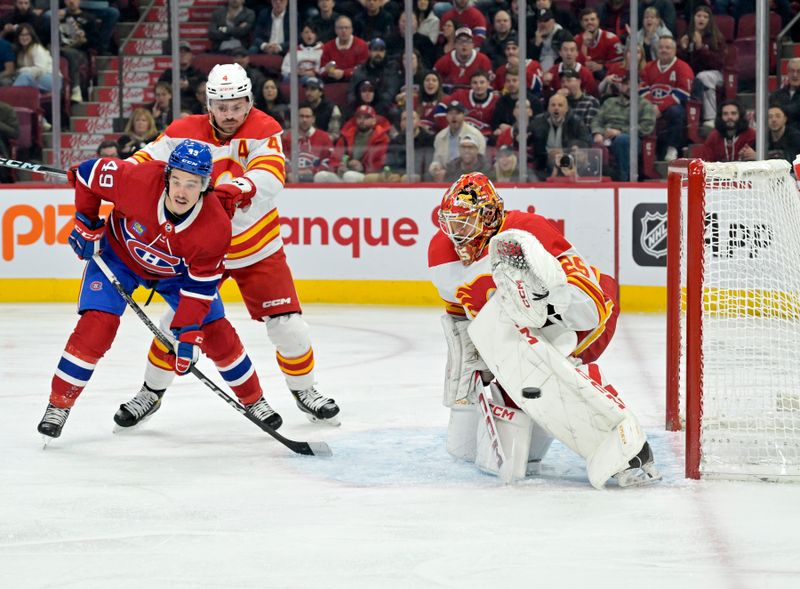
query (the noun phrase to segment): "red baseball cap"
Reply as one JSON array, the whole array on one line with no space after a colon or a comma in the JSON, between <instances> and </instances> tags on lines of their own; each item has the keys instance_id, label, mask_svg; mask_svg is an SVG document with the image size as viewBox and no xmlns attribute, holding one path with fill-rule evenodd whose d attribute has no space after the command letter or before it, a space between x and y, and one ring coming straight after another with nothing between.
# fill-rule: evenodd
<instances>
[{"instance_id":1,"label":"red baseball cap","mask_svg":"<svg viewBox=\"0 0 800 589\"><path fill-rule=\"evenodd\" d=\"M362 115L366 115L372 117L376 117L376 112L373 107L366 104L363 104L357 108L355 112L355 116Z\"/></svg>"}]
</instances>

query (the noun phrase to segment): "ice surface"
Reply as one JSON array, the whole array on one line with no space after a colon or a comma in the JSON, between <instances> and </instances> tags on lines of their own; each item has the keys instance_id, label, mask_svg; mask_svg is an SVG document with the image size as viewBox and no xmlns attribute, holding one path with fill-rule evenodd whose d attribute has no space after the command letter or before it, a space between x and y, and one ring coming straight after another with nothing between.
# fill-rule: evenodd
<instances>
[{"instance_id":1,"label":"ice surface","mask_svg":"<svg viewBox=\"0 0 800 589\"><path fill-rule=\"evenodd\" d=\"M167 393L162 409L138 431L113 435L112 413L139 389L150 335L131 312L126 314L114 345L71 414L62 436L44 450L35 428L45 408L52 373L77 316L72 305L2 305L0 317L0 588L306 588L369 588L610 587L800 588L800 485L690 481L682 477L683 436L663 431L664 317L623 315L615 340L600 364L644 425L666 480L648 488L594 490L588 483L582 461L557 443L545 459L546 475L509 486L449 457L443 447L448 412L440 405L445 349L436 309L329 306L308 306L306 316L312 327L320 390L341 403L342 428L312 425L300 414L280 377L263 325L249 320L242 306L228 305L228 313L253 357L269 400L284 417L283 435L331 444L332 458L295 456L244 419L191 376L181 378ZM221 384L213 366L204 360L199 367ZM147 312L156 319L162 309L151 304Z\"/></svg>"}]
</instances>

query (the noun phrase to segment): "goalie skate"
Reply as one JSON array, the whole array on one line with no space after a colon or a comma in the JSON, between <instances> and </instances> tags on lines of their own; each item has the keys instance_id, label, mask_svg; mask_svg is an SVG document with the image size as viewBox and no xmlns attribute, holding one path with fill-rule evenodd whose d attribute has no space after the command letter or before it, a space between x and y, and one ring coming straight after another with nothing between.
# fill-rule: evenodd
<instances>
[{"instance_id":1,"label":"goalie skate","mask_svg":"<svg viewBox=\"0 0 800 589\"><path fill-rule=\"evenodd\" d=\"M655 482L661 479L662 475L655 466L652 451L648 442L646 442L637 456L630 460L628 468L612 476L617 482L620 487L638 486Z\"/></svg>"},{"instance_id":2,"label":"goalie skate","mask_svg":"<svg viewBox=\"0 0 800 589\"><path fill-rule=\"evenodd\" d=\"M342 425L337 416L340 411L340 409L333 399L325 397L317 392L316 388L313 386L309 388L301 391L290 391L296 400L298 407L312 423L324 423L334 426Z\"/></svg>"},{"instance_id":3,"label":"goalie skate","mask_svg":"<svg viewBox=\"0 0 800 589\"><path fill-rule=\"evenodd\" d=\"M114 431L116 432L131 428L139 425L151 417L161 407L161 399L165 390L152 390L144 383L140 390L132 399L121 405L114 416L115 426Z\"/></svg>"},{"instance_id":4,"label":"goalie skate","mask_svg":"<svg viewBox=\"0 0 800 589\"><path fill-rule=\"evenodd\" d=\"M70 411L70 408L59 408L50 403L48 403L45 413L37 428L38 432L43 435L44 448L52 440L59 437Z\"/></svg>"}]
</instances>

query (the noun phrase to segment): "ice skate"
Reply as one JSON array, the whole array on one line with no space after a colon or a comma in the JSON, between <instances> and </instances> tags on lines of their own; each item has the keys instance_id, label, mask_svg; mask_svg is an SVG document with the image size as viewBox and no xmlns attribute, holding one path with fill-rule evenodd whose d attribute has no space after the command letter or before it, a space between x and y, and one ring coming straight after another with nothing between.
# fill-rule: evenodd
<instances>
[{"instance_id":1,"label":"ice skate","mask_svg":"<svg viewBox=\"0 0 800 589\"><path fill-rule=\"evenodd\" d=\"M259 400L254 403L249 405L244 405L247 412L264 424L275 430L277 430L282 424L282 419L280 415L272 409L263 396Z\"/></svg>"},{"instance_id":2,"label":"ice skate","mask_svg":"<svg viewBox=\"0 0 800 589\"><path fill-rule=\"evenodd\" d=\"M152 390L144 383L140 390L132 399L121 405L114 416L115 426L114 431L118 432L138 425L150 418L160 407L164 390Z\"/></svg>"},{"instance_id":3,"label":"ice skate","mask_svg":"<svg viewBox=\"0 0 800 589\"><path fill-rule=\"evenodd\" d=\"M295 398L298 407L312 423L324 423L334 426L342 425L337 416L340 409L333 399L328 398L318 393L314 386L301 391L290 391Z\"/></svg>"},{"instance_id":4,"label":"ice skate","mask_svg":"<svg viewBox=\"0 0 800 589\"><path fill-rule=\"evenodd\" d=\"M652 451L648 442L645 442L641 450L629 463L630 467L612 476L617 480L619 487L637 486L655 482L661 479L662 475L655 466Z\"/></svg>"},{"instance_id":5,"label":"ice skate","mask_svg":"<svg viewBox=\"0 0 800 589\"><path fill-rule=\"evenodd\" d=\"M38 426L38 432L43 435L44 447L51 441L60 436L63 427L70 412L70 408L58 408L49 402L44 415Z\"/></svg>"}]
</instances>

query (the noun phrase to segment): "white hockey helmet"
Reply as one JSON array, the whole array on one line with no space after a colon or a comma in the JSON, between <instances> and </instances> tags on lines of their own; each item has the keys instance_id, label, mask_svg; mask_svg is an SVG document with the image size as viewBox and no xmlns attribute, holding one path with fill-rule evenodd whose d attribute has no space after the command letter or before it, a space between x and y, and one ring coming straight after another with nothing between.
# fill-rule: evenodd
<instances>
[{"instance_id":1,"label":"white hockey helmet","mask_svg":"<svg viewBox=\"0 0 800 589\"><path fill-rule=\"evenodd\" d=\"M214 66L208 76L206 87L206 96L208 101L213 100L228 100L237 98L246 97L252 103L252 84L245 70L238 64L232 63L230 64L218 64Z\"/></svg>"}]
</instances>

